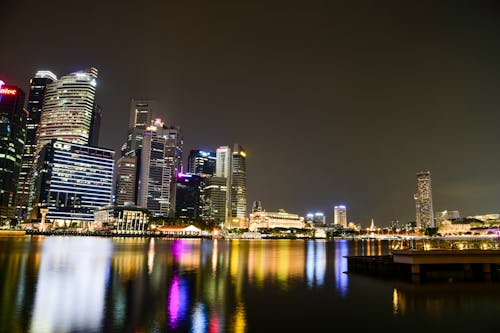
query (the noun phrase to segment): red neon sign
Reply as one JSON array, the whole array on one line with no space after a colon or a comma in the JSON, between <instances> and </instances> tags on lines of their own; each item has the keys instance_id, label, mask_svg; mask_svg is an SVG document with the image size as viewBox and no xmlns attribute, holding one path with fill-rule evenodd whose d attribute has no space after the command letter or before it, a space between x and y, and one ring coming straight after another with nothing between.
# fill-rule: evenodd
<instances>
[{"instance_id":1,"label":"red neon sign","mask_svg":"<svg viewBox=\"0 0 500 333\"><path fill-rule=\"evenodd\" d=\"M5 95L11 95L13 96L17 94L17 90L15 89L5 88L1 88L0 90L0 94Z\"/></svg>"}]
</instances>

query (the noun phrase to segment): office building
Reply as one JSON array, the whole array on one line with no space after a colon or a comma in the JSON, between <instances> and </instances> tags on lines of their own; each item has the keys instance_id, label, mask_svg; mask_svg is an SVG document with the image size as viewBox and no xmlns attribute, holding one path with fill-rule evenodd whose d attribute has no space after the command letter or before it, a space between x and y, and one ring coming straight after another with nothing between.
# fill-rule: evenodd
<instances>
[{"instance_id":1,"label":"office building","mask_svg":"<svg viewBox=\"0 0 500 333\"><path fill-rule=\"evenodd\" d=\"M317 213L310 213L306 214L306 222L311 224L315 226L325 226L326 224L326 219L324 213L320 212L315 212Z\"/></svg>"},{"instance_id":2,"label":"office building","mask_svg":"<svg viewBox=\"0 0 500 333\"><path fill-rule=\"evenodd\" d=\"M24 143L26 133L25 130L27 117L27 113L24 107L25 95L23 91L15 86L5 85L4 81L0 81L0 223L7 222L15 217L16 202L18 187L18 182L21 169Z\"/></svg>"},{"instance_id":3,"label":"office building","mask_svg":"<svg viewBox=\"0 0 500 333\"><path fill-rule=\"evenodd\" d=\"M144 133L142 144L140 159L140 170L138 182L138 206L146 208L150 211L153 216L162 217L174 217L175 211L175 202L176 176L181 170L183 138L179 127L171 126L167 126L161 119L156 119L153 125L149 126Z\"/></svg>"},{"instance_id":4,"label":"office building","mask_svg":"<svg viewBox=\"0 0 500 333\"><path fill-rule=\"evenodd\" d=\"M227 179L223 177L218 177L214 176L212 177L207 177L205 180L205 186L204 186L202 199L203 205L203 217L215 224L220 225L226 222L226 212L227 188Z\"/></svg>"},{"instance_id":5,"label":"office building","mask_svg":"<svg viewBox=\"0 0 500 333\"><path fill-rule=\"evenodd\" d=\"M37 71L35 75L30 81L30 88L27 105L26 138L22 158L22 163L18 186L17 201L17 215L19 219L25 219L28 206L28 201L32 175L33 166L36 155L37 141L37 132L40 124L43 102L45 95L47 85L57 80L57 77L52 72L43 70L44 71Z\"/></svg>"},{"instance_id":6,"label":"office building","mask_svg":"<svg viewBox=\"0 0 500 333\"><path fill-rule=\"evenodd\" d=\"M343 228L347 228L347 215L346 206L344 205L338 205L334 206L334 225L339 225L343 227Z\"/></svg>"},{"instance_id":7,"label":"office building","mask_svg":"<svg viewBox=\"0 0 500 333\"><path fill-rule=\"evenodd\" d=\"M238 219L241 223L247 218L247 201L246 192L247 188L246 179L246 152L241 145L235 144L232 151L232 157L231 168L232 172L231 177L231 214L232 220Z\"/></svg>"},{"instance_id":8,"label":"office building","mask_svg":"<svg viewBox=\"0 0 500 333\"><path fill-rule=\"evenodd\" d=\"M116 167L117 172L116 179L115 203L120 206L129 203L136 204L137 200L137 170L138 172L137 163L138 156L122 156L117 160Z\"/></svg>"},{"instance_id":9,"label":"office building","mask_svg":"<svg viewBox=\"0 0 500 333\"><path fill-rule=\"evenodd\" d=\"M86 145L94 140L90 138L92 125L96 121L94 114L96 107L95 103L96 81L98 73L96 68L90 68L85 70L76 72L60 77L57 81L47 84L46 88L37 140L38 149L52 140L60 140L72 143Z\"/></svg>"},{"instance_id":10,"label":"office building","mask_svg":"<svg viewBox=\"0 0 500 333\"><path fill-rule=\"evenodd\" d=\"M435 227L433 209L432 196L431 177L431 173L428 171L421 171L416 173L417 179L417 190L414 196L416 208L416 227L421 229L425 229L431 227Z\"/></svg>"},{"instance_id":11,"label":"office building","mask_svg":"<svg viewBox=\"0 0 500 333\"><path fill-rule=\"evenodd\" d=\"M132 99L130 104L129 121L129 131L128 131L126 147L124 154L127 155L136 155L138 150L142 148L143 137L146 130L156 119L161 118L158 107L157 102L151 99Z\"/></svg>"},{"instance_id":12,"label":"office building","mask_svg":"<svg viewBox=\"0 0 500 333\"><path fill-rule=\"evenodd\" d=\"M144 232L148 230L150 213L147 209L128 204L116 206L115 205L100 207L95 213L95 224L94 229L96 230L113 231L119 233L125 233Z\"/></svg>"},{"instance_id":13,"label":"office building","mask_svg":"<svg viewBox=\"0 0 500 333\"><path fill-rule=\"evenodd\" d=\"M203 217L203 208L202 197L204 189L204 181L205 177L193 174L177 173L176 192L176 202L175 217L184 220L201 220Z\"/></svg>"},{"instance_id":14,"label":"office building","mask_svg":"<svg viewBox=\"0 0 500 333\"><path fill-rule=\"evenodd\" d=\"M212 176L215 174L216 164L216 154L213 152L198 150L191 150L188 157L188 161L187 172L191 174L195 174L205 176Z\"/></svg>"},{"instance_id":15,"label":"office building","mask_svg":"<svg viewBox=\"0 0 500 333\"><path fill-rule=\"evenodd\" d=\"M113 185L114 151L106 149L77 144L64 141L54 140L44 146L40 152L35 171L35 185L33 193L33 209L31 213L32 218L36 220L41 216L42 208L47 210L46 219L55 226L68 227L89 227L94 220L94 212L99 208L111 204Z\"/></svg>"}]
</instances>

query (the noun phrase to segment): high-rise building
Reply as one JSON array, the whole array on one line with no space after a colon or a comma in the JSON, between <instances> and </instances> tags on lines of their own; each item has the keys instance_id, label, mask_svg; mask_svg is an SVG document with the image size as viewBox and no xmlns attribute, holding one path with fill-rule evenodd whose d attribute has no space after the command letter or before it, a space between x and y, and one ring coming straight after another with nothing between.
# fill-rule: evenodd
<instances>
[{"instance_id":1,"label":"high-rise building","mask_svg":"<svg viewBox=\"0 0 500 333\"><path fill-rule=\"evenodd\" d=\"M97 68L88 68L88 69L68 74L59 78L58 80L47 85L42 109L40 125L38 131L38 150L45 144L54 139L85 145L92 141L90 137L92 125L95 117L94 114L96 108L94 99L96 90L96 81L98 73Z\"/></svg>"},{"instance_id":2,"label":"high-rise building","mask_svg":"<svg viewBox=\"0 0 500 333\"><path fill-rule=\"evenodd\" d=\"M115 203L120 206L124 205L128 203L135 205L137 201L137 164L138 156L123 156L118 159L117 163L116 188L115 197L116 195Z\"/></svg>"},{"instance_id":3,"label":"high-rise building","mask_svg":"<svg viewBox=\"0 0 500 333\"><path fill-rule=\"evenodd\" d=\"M417 190L414 196L416 207L416 224L417 228L425 229L431 227L435 227L433 209L432 196L431 179L431 175L430 171L421 171L416 173L417 179Z\"/></svg>"},{"instance_id":4,"label":"high-rise building","mask_svg":"<svg viewBox=\"0 0 500 333\"><path fill-rule=\"evenodd\" d=\"M99 104L95 104L94 107L94 111L92 115L92 120L90 128L90 132L89 145L94 146L98 146L99 144L100 132L101 121L102 117L103 109Z\"/></svg>"},{"instance_id":5,"label":"high-rise building","mask_svg":"<svg viewBox=\"0 0 500 333\"><path fill-rule=\"evenodd\" d=\"M75 226L80 227L94 220L94 212L99 208L111 204L113 188L114 151L106 149L71 143L64 141L54 140L44 146L40 152L34 175L36 180L33 193L33 209L30 216L35 219L40 218L41 209L48 209L46 219L58 226Z\"/></svg>"},{"instance_id":6,"label":"high-rise building","mask_svg":"<svg viewBox=\"0 0 500 333\"><path fill-rule=\"evenodd\" d=\"M227 188L227 179L223 177L212 176L214 177L207 177L205 180L205 185L203 191L203 216L207 219L216 224L221 224L225 223L226 219L226 212Z\"/></svg>"},{"instance_id":7,"label":"high-rise building","mask_svg":"<svg viewBox=\"0 0 500 333\"><path fill-rule=\"evenodd\" d=\"M240 224L247 218L247 202L246 191L247 187L246 180L246 151L238 144L234 144L232 152L232 157L231 168L232 172L231 177L231 214L232 220L238 219Z\"/></svg>"},{"instance_id":8,"label":"high-rise building","mask_svg":"<svg viewBox=\"0 0 500 333\"><path fill-rule=\"evenodd\" d=\"M165 125L160 119L156 119L154 124L148 127L144 133L140 158L140 170L138 182L138 205L147 209L151 212L153 216L174 217L175 209L175 191L176 175L181 170L183 138L179 127Z\"/></svg>"},{"instance_id":9,"label":"high-rise building","mask_svg":"<svg viewBox=\"0 0 500 333\"><path fill-rule=\"evenodd\" d=\"M346 229L347 225L347 215L346 206L344 205L338 205L334 206L334 223L335 225L339 225Z\"/></svg>"},{"instance_id":10,"label":"high-rise building","mask_svg":"<svg viewBox=\"0 0 500 333\"><path fill-rule=\"evenodd\" d=\"M27 109L28 115L26 123L26 136L22 159L22 164L18 186L17 200L18 218L23 219L26 217L30 187L34 161L36 156L37 140L37 132L40 124L43 102L45 95L47 85L57 80L57 77L50 71L43 70L36 72L35 76L30 81L30 89L27 104Z\"/></svg>"},{"instance_id":11,"label":"high-rise building","mask_svg":"<svg viewBox=\"0 0 500 333\"><path fill-rule=\"evenodd\" d=\"M226 225L231 222L231 186L232 182L231 175L232 174L231 169L232 155L230 146L221 146L216 149L216 171L215 176L226 180L226 194L224 210L224 222Z\"/></svg>"},{"instance_id":12,"label":"high-rise building","mask_svg":"<svg viewBox=\"0 0 500 333\"><path fill-rule=\"evenodd\" d=\"M0 223L4 220L9 220L15 217L16 203L19 175L21 170L23 149L25 141L27 113L24 107L25 94L22 90L15 86L9 86L0 81Z\"/></svg>"},{"instance_id":13,"label":"high-rise building","mask_svg":"<svg viewBox=\"0 0 500 333\"><path fill-rule=\"evenodd\" d=\"M187 172L193 174L211 176L215 174L216 164L216 154L212 152L199 150L191 150L188 158L188 162Z\"/></svg>"},{"instance_id":14,"label":"high-rise building","mask_svg":"<svg viewBox=\"0 0 500 333\"><path fill-rule=\"evenodd\" d=\"M156 119L160 117L157 102L151 99L132 99L131 101L129 117L129 129L127 139L127 146L125 151L125 155L135 155L142 147L143 137L146 130Z\"/></svg>"},{"instance_id":15,"label":"high-rise building","mask_svg":"<svg viewBox=\"0 0 500 333\"><path fill-rule=\"evenodd\" d=\"M177 173L176 192L176 203L175 216L180 219L187 220L197 220L203 218L203 204L201 199L203 194L204 181L205 177L193 174Z\"/></svg>"},{"instance_id":16,"label":"high-rise building","mask_svg":"<svg viewBox=\"0 0 500 333\"><path fill-rule=\"evenodd\" d=\"M306 222L312 223L315 226L325 226L326 222L326 219L324 213L320 212L315 212L317 213L310 213L306 214Z\"/></svg>"}]
</instances>

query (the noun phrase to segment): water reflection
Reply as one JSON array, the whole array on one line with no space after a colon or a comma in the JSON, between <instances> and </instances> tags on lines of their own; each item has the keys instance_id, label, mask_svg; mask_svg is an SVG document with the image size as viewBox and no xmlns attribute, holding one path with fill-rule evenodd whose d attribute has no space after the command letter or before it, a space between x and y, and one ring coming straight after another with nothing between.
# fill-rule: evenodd
<instances>
[{"instance_id":1,"label":"water reflection","mask_svg":"<svg viewBox=\"0 0 500 333\"><path fill-rule=\"evenodd\" d=\"M344 256L387 253L387 244L377 241L335 240L331 241L271 240L216 240L107 238L29 237L20 241L0 240L0 289L2 296L0 307L0 331L11 332L47 331L68 332L262 332L322 330L313 328L314 324L330 327L333 313L344 322L354 326L352 331L363 330L364 321L359 321L359 313L372 313L376 318L398 317L397 323L401 324L423 314L427 318L443 320L453 310L452 315L470 319L473 308L481 309L481 314L491 316L500 303L498 290L491 289L485 293L478 289L467 293L467 288L460 286L460 296L454 296L455 289L441 287L433 289L400 284L347 274L347 260ZM397 329L389 319L383 322L388 329Z\"/></svg>"},{"instance_id":2,"label":"water reflection","mask_svg":"<svg viewBox=\"0 0 500 333\"><path fill-rule=\"evenodd\" d=\"M75 330L88 331L99 331L103 317L104 299L112 253L112 243L110 239L84 237L80 238L68 237L50 237L43 242L41 264L38 279L31 327L33 331L58 332L66 332Z\"/></svg>"},{"instance_id":3,"label":"water reflection","mask_svg":"<svg viewBox=\"0 0 500 333\"><path fill-rule=\"evenodd\" d=\"M345 297L347 293L348 283L348 275L344 273L347 272L347 259L345 258L349 253L349 240L337 240L335 244L335 262L334 266L335 270L335 285L337 290L341 295L341 296Z\"/></svg>"},{"instance_id":4,"label":"water reflection","mask_svg":"<svg viewBox=\"0 0 500 333\"><path fill-rule=\"evenodd\" d=\"M326 267L326 242L322 241L307 241L307 245L306 250L307 254L306 257L306 272L307 282L310 288L315 285L322 286L324 282L324 278Z\"/></svg>"}]
</instances>

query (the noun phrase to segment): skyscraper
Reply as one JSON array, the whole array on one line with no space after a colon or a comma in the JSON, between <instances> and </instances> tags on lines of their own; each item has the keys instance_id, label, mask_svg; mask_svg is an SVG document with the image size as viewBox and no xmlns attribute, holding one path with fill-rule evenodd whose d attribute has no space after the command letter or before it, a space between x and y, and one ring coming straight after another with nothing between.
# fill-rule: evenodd
<instances>
[{"instance_id":1,"label":"skyscraper","mask_svg":"<svg viewBox=\"0 0 500 333\"><path fill-rule=\"evenodd\" d=\"M143 137L146 130L154 121L157 118L159 118L159 110L156 101L151 99L132 99L131 101L129 117L129 129L127 139L127 147L125 151L125 155L135 155L138 150L142 148Z\"/></svg>"},{"instance_id":2,"label":"skyscraper","mask_svg":"<svg viewBox=\"0 0 500 333\"><path fill-rule=\"evenodd\" d=\"M215 176L219 178L224 178L226 182L225 186L226 188L226 195L224 209L224 220L223 222L227 224L231 222L231 163L232 159L231 148L228 146L221 146L216 149L216 171Z\"/></svg>"},{"instance_id":3,"label":"skyscraper","mask_svg":"<svg viewBox=\"0 0 500 333\"><path fill-rule=\"evenodd\" d=\"M131 203L135 205L137 201L137 156L121 156L117 162L116 191L115 193L116 197L115 201L116 205L123 205L126 203Z\"/></svg>"},{"instance_id":4,"label":"skyscraper","mask_svg":"<svg viewBox=\"0 0 500 333\"><path fill-rule=\"evenodd\" d=\"M3 81L0 81L0 221L14 218L15 214L19 175L21 170L22 158L25 136L25 130L27 115L24 105L25 94L22 90L15 86L6 86Z\"/></svg>"},{"instance_id":5,"label":"skyscraper","mask_svg":"<svg viewBox=\"0 0 500 333\"><path fill-rule=\"evenodd\" d=\"M151 212L153 216L174 217L175 209L175 203L176 175L181 170L183 138L179 127L165 125L160 119L156 119L153 125L149 126L144 133L140 158L140 170L138 186L138 205L147 209Z\"/></svg>"},{"instance_id":6,"label":"skyscraper","mask_svg":"<svg viewBox=\"0 0 500 333\"><path fill-rule=\"evenodd\" d=\"M232 172L231 179L231 216L233 219L237 218L241 224L247 218L247 202L246 191L247 187L246 180L246 152L240 144L234 144L232 152L232 162L231 168Z\"/></svg>"},{"instance_id":7,"label":"skyscraper","mask_svg":"<svg viewBox=\"0 0 500 333\"><path fill-rule=\"evenodd\" d=\"M38 148L54 139L84 145L89 144L92 124L94 119L96 82L98 72L96 68L88 68L88 69L68 74L47 85L46 89L38 134Z\"/></svg>"},{"instance_id":8,"label":"skyscraper","mask_svg":"<svg viewBox=\"0 0 500 333\"><path fill-rule=\"evenodd\" d=\"M414 196L416 208L416 224L417 228L425 229L431 227L435 227L433 212L432 194L431 181L431 175L430 171L421 171L416 173L417 179L417 190Z\"/></svg>"},{"instance_id":9,"label":"skyscraper","mask_svg":"<svg viewBox=\"0 0 500 333\"><path fill-rule=\"evenodd\" d=\"M187 172L193 174L211 176L215 174L216 164L216 154L212 152L205 151L199 150L191 150L188 159L188 165Z\"/></svg>"},{"instance_id":10,"label":"skyscraper","mask_svg":"<svg viewBox=\"0 0 500 333\"><path fill-rule=\"evenodd\" d=\"M228 196L227 193L227 179L223 177L212 176L205 179L205 186L204 186L202 199L203 203L203 216L207 219L216 224L220 224L225 223L226 219L226 201Z\"/></svg>"},{"instance_id":11,"label":"skyscraper","mask_svg":"<svg viewBox=\"0 0 500 333\"><path fill-rule=\"evenodd\" d=\"M346 206L344 205L337 205L335 206L334 207L334 224L336 225L340 225L344 228L348 227L347 226L347 217Z\"/></svg>"},{"instance_id":12,"label":"skyscraper","mask_svg":"<svg viewBox=\"0 0 500 333\"><path fill-rule=\"evenodd\" d=\"M180 219L187 220L197 220L202 218L203 214L203 204L201 200L203 192L204 182L204 177L193 174L177 173L176 192L176 201L175 216Z\"/></svg>"},{"instance_id":13,"label":"skyscraper","mask_svg":"<svg viewBox=\"0 0 500 333\"><path fill-rule=\"evenodd\" d=\"M27 109L28 115L26 123L26 136L22 159L22 165L19 179L17 197L17 206L18 212L17 216L22 219L26 217L29 193L32 176L32 170L34 161L36 156L37 138L37 132L40 124L43 102L45 95L47 85L57 80L57 78L52 72L43 70L44 71L38 71L30 81L30 89L27 104Z\"/></svg>"}]
</instances>

